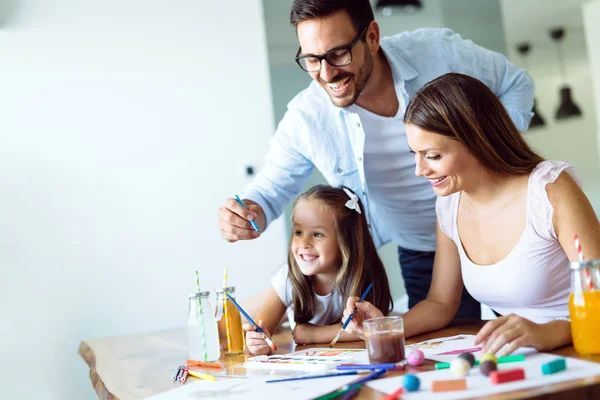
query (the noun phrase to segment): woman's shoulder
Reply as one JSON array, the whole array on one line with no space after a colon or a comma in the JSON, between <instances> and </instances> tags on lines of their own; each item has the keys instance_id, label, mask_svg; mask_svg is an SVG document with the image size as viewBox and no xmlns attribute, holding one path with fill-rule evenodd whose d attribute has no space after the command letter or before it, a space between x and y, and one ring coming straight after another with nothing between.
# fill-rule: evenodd
<instances>
[{"instance_id":1,"label":"woman's shoulder","mask_svg":"<svg viewBox=\"0 0 600 400\"><path fill-rule=\"evenodd\" d=\"M581 180L579 176L572 165L563 161L547 160L538 164L531 173L530 180L530 187L535 188L544 188L549 184L556 182L559 178L562 180L572 180L580 186L581 186ZM562 173L567 171L568 175L564 174Z\"/></svg>"},{"instance_id":2,"label":"woman's shoulder","mask_svg":"<svg viewBox=\"0 0 600 400\"><path fill-rule=\"evenodd\" d=\"M564 187L574 188L581 187L581 181L573 166L566 162L560 161L548 160L538 164L529 177L528 206L531 217L530 219L534 229L541 238L548 240L556 240L556 235L553 223L554 205L557 195L560 196L559 192L565 193Z\"/></svg>"}]
</instances>

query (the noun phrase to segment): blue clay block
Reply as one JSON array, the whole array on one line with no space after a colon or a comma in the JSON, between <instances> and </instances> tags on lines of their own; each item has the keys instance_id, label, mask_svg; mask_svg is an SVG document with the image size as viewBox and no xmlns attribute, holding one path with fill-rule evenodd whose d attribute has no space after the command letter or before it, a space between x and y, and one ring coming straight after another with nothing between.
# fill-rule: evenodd
<instances>
[{"instance_id":1,"label":"blue clay block","mask_svg":"<svg viewBox=\"0 0 600 400\"><path fill-rule=\"evenodd\" d=\"M542 371L543 375L548 375L556 373L562 371L566 369L566 361L564 358L560 358L542 365Z\"/></svg>"},{"instance_id":2,"label":"blue clay block","mask_svg":"<svg viewBox=\"0 0 600 400\"><path fill-rule=\"evenodd\" d=\"M416 376L412 374L406 374L405 376L404 374L403 386L405 390L409 392L416 391L419 389L420 385L420 379Z\"/></svg>"}]
</instances>

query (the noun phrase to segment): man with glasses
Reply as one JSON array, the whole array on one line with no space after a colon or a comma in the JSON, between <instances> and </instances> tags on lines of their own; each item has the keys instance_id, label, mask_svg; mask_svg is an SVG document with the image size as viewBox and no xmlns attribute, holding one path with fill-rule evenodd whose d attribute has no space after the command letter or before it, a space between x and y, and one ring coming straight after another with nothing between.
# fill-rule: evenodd
<instances>
[{"instance_id":1,"label":"man with glasses","mask_svg":"<svg viewBox=\"0 0 600 400\"><path fill-rule=\"evenodd\" d=\"M435 252L436 228L435 197L431 185L436 183L415 176L415 157L408 148L403 120L404 112L409 100L424 84L448 72L463 73L480 79L497 94L520 130L526 130L532 115L534 85L526 72L509 63L503 55L482 48L447 29L421 29L381 39L369 0L294 0L291 12L291 22L296 30L300 45L295 62L315 80L288 104L288 109L272 139L265 166L242 194L248 207L244 209L233 199L228 199L218 213L222 237L231 242L257 238L260 234L252 229L249 220L255 220L261 231L281 214L286 204L298 195L314 167L318 169L332 186L348 186L363 200L375 243L379 246L392 240L398 246L399 259L411 308L426 297L430 286ZM480 318L480 305L464 290L457 318Z\"/></svg>"}]
</instances>

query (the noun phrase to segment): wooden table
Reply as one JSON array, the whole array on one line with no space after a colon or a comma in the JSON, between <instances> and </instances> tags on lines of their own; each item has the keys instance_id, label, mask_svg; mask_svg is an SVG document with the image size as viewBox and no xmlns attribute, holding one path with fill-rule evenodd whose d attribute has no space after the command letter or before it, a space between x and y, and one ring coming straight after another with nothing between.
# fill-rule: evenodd
<instances>
[{"instance_id":1,"label":"wooden table","mask_svg":"<svg viewBox=\"0 0 600 400\"><path fill-rule=\"evenodd\" d=\"M89 366L91 382L100 399L140 399L172 389L174 386L170 378L173 370L187 359L187 332L183 329L142 335L136 335L87 340L81 343L79 353ZM485 399L524 398L562 399L600 399L600 375L593 377L484 397ZM451 336L463 333L476 333L484 323L480 321L456 321L448 327L439 331L407 339L407 344L415 343L433 338ZM294 346L289 329L281 329L273 336L278 348L277 353L285 353L310 347L327 347L327 345ZM220 362L233 372L233 366L243 363L249 355L243 354L232 357L222 358ZM355 399L378 399L384 395L366 385ZM571 346L559 349L552 353L563 356L580 358ZM345 342L343 348L364 348L364 342ZM423 371L434 369L434 362L426 360L425 364L418 368ZM385 376L402 375L401 371L391 371ZM600 362L600 357L585 359Z\"/></svg>"}]
</instances>

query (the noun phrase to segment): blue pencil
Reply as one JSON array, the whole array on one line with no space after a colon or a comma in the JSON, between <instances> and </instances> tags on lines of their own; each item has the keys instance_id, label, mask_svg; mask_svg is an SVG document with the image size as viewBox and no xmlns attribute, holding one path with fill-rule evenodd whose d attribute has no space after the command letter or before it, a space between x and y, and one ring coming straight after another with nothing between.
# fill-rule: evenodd
<instances>
[{"instance_id":1,"label":"blue pencil","mask_svg":"<svg viewBox=\"0 0 600 400\"><path fill-rule=\"evenodd\" d=\"M305 376L301 377L289 378L274 380L267 380L266 383L271 383L291 381L302 380L317 379L321 378L341 376L350 375L354 375L358 373L358 371L345 371L347 372L329 373L331 374L317 375Z\"/></svg>"},{"instance_id":2,"label":"blue pencil","mask_svg":"<svg viewBox=\"0 0 600 400\"><path fill-rule=\"evenodd\" d=\"M350 315L342 326L340 330L329 345L330 349L331 348L335 345L339 338L342 332L347 326L349 323L354 317L357 312L358 311L356 307L354 307L353 313ZM360 303L364 300L371 289L373 285L371 282L361 297L359 301Z\"/></svg>"},{"instance_id":3,"label":"blue pencil","mask_svg":"<svg viewBox=\"0 0 600 400\"><path fill-rule=\"evenodd\" d=\"M243 309L235 300L234 298L229 295L229 293L226 293L228 298L229 298L244 317L252 324L257 328L257 332L261 333L265 333L264 332L259 326ZM265 334L265 340L269 345L273 351L276 351L276 347L270 338Z\"/></svg>"},{"instance_id":4,"label":"blue pencil","mask_svg":"<svg viewBox=\"0 0 600 400\"><path fill-rule=\"evenodd\" d=\"M236 193L235 198L236 200L243 208L247 209L247 208L243 202ZM252 226L256 232L259 232L259 229L256 223L252 220L253 221L249 221Z\"/></svg>"},{"instance_id":5,"label":"blue pencil","mask_svg":"<svg viewBox=\"0 0 600 400\"><path fill-rule=\"evenodd\" d=\"M387 370L392 369L401 369L404 365L401 363L383 363L381 364L345 364L339 365L335 368L339 371L367 370L374 370L383 369Z\"/></svg>"}]
</instances>

